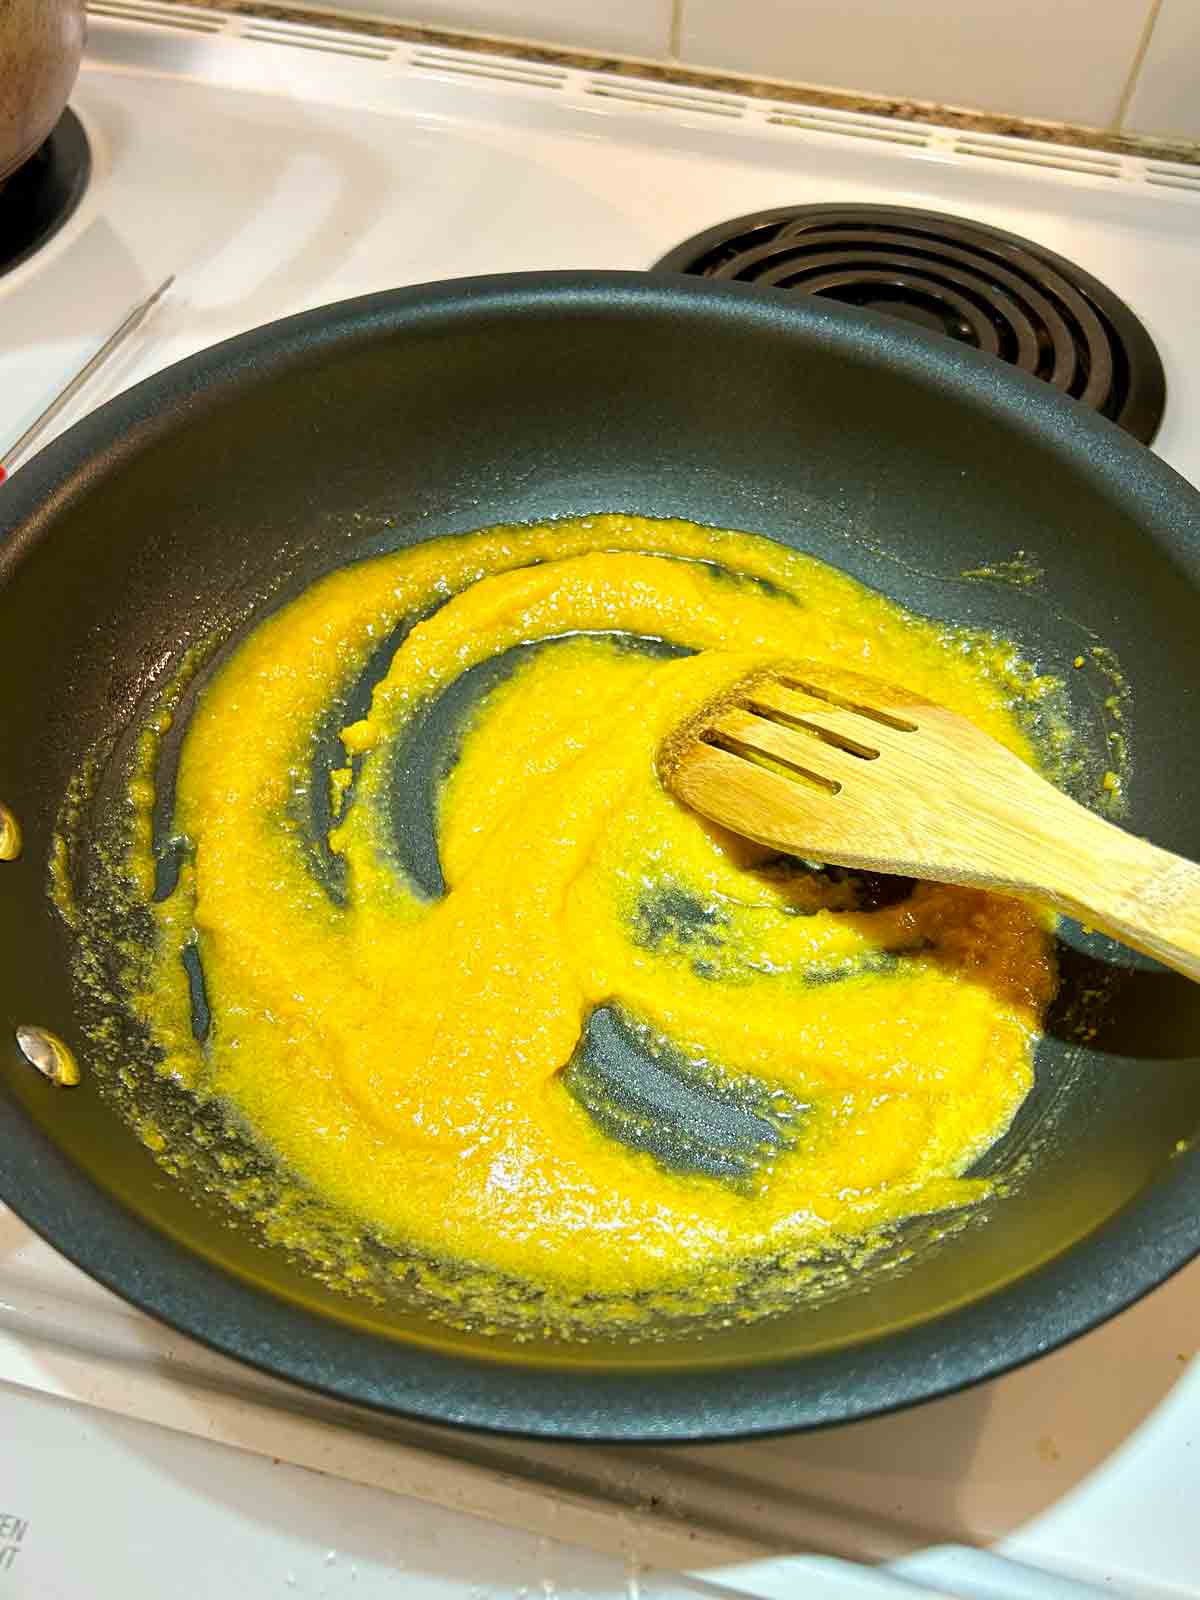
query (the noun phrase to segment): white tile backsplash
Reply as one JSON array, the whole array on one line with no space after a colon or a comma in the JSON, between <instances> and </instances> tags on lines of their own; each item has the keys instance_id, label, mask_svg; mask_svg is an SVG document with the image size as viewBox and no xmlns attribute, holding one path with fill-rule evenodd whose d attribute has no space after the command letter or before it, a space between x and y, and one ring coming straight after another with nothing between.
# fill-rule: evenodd
<instances>
[{"instance_id":1,"label":"white tile backsplash","mask_svg":"<svg viewBox=\"0 0 1200 1600\"><path fill-rule=\"evenodd\" d=\"M1130 132L1200 141L1200 0L1163 0L1122 126Z\"/></svg>"},{"instance_id":2,"label":"white tile backsplash","mask_svg":"<svg viewBox=\"0 0 1200 1600\"><path fill-rule=\"evenodd\" d=\"M684 0L680 54L686 62L811 84L912 98L1015 115L1106 125L1114 120L1148 16L1151 0L976 0L718 0Z\"/></svg>"},{"instance_id":3,"label":"white tile backsplash","mask_svg":"<svg viewBox=\"0 0 1200 1600\"><path fill-rule=\"evenodd\" d=\"M672 0L520 0L356 0L344 7L331 0L308 0L311 8L343 12L349 15L382 17L429 26L513 36L524 39L549 42L584 50L608 51L660 60L670 55Z\"/></svg>"},{"instance_id":4,"label":"white tile backsplash","mask_svg":"<svg viewBox=\"0 0 1200 1600\"><path fill-rule=\"evenodd\" d=\"M309 8L524 39L840 90L932 102L1007 115L1078 123L1169 139L1200 140L1200 0L1109 0L953 0L605 0L398 0L292 0Z\"/></svg>"}]
</instances>

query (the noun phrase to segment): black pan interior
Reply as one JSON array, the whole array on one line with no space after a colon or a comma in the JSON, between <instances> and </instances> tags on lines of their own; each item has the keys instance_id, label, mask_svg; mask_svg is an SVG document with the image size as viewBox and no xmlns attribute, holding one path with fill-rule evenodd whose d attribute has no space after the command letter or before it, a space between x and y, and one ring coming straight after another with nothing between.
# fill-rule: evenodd
<instances>
[{"instance_id":1,"label":"black pan interior","mask_svg":"<svg viewBox=\"0 0 1200 1600\"><path fill-rule=\"evenodd\" d=\"M1200 497L1109 424L989 361L878 317L738 289L620 275L557 275L482 280L371 297L274 324L167 370L87 419L6 485L0 513L0 797L21 819L28 844L20 861L0 867L0 1191L59 1248L131 1299L226 1351L347 1398L444 1421L564 1436L679 1439L815 1425L862 1415L956 1388L1054 1346L1143 1293L1200 1249L1200 1174L1189 1143L1200 1121L1200 989L1076 929L1064 929L1064 997L1039 1056L1036 1092L992 1163L1011 1180L962 1230L910 1235L911 1261L763 1323L644 1345L517 1344L448 1329L411 1307L346 1301L228 1222L211 1202L168 1179L91 1082L56 1093L23 1063L11 1041L17 1023L43 1023L79 1045L63 935L45 900L45 858L63 788L84 754L117 734L190 643L270 605L329 568L371 552L486 525L617 509L751 529L815 553L925 614L1004 629L1071 687L1077 719L1103 761L1105 678L1070 667L1097 644L1113 652L1129 682L1130 826L1168 847L1200 856L1200 751L1190 737L1199 695ZM657 1094L615 1019L592 1031L591 1070ZM1085 1042L1071 1001L1096 986L1112 991ZM1019 550L1021 583L1002 581Z\"/></svg>"}]
</instances>

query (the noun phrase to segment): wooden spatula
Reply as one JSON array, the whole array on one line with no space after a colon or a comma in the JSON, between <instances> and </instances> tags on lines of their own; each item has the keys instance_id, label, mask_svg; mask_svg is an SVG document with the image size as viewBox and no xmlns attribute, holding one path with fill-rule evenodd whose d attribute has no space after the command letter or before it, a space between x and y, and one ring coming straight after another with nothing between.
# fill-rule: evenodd
<instances>
[{"instance_id":1,"label":"wooden spatula","mask_svg":"<svg viewBox=\"0 0 1200 1600\"><path fill-rule=\"evenodd\" d=\"M877 680L802 663L748 680L684 727L663 749L660 763L665 780L678 797L706 817L752 840L822 863L966 885L1037 899L1092 925L1200 981L1200 867L1124 831L1065 796L997 741L949 709Z\"/></svg>"}]
</instances>

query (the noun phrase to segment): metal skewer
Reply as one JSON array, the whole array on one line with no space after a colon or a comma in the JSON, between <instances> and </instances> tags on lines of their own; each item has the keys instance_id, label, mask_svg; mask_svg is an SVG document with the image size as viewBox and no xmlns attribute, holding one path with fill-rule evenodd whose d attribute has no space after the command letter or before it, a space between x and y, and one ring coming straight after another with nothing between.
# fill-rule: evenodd
<instances>
[{"instance_id":1,"label":"metal skewer","mask_svg":"<svg viewBox=\"0 0 1200 1600\"><path fill-rule=\"evenodd\" d=\"M0 458L0 483L18 460L60 412L116 350L135 330L175 281L173 273L148 297L133 308L105 342L25 431Z\"/></svg>"}]
</instances>

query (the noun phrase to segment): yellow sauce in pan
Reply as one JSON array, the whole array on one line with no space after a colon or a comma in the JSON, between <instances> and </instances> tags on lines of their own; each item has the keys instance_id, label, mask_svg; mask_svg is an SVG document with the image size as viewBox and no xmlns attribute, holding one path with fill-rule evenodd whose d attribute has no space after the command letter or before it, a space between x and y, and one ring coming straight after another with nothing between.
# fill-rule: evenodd
<instances>
[{"instance_id":1,"label":"yellow sauce in pan","mask_svg":"<svg viewBox=\"0 0 1200 1600\"><path fill-rule=\"evenodd\" d=\"M1007 1126L1031 1084L1031 1051L1054 983L1045 918L1020 903L944 886L876 887L775 859L704 824L662 789L654 761L661 739L705 701L762 660L799 656L897 680L960 711L1031 759L1015 713L1047 690L1006 645L920 621L831 568L759 537L623 516L438 540L337 570L257 626L206 683L181 746L172 825L187 847L173 892L153 902L154 735L131 793L139 818L129 865L156 926L156 949L135 1001L170 1075L231 1105L273 1159L357 1230L429 1261L464 1264L576 1306L581 1327L681 1293L697 1306L731 1297L747 1264L854 1247L891 1220L971 1202L986 1186L962 1175ZM730 1151L693 1126L655 1143L653 1107L614 1088L581 1049L598 1016L608 1018L664 1078L735 1112ZM504 657L481 693L464 699L452 760L438 766L432 801L443 886L419 883L396 830L415 804L404 754L436 704L471 670ZM203 1039L182 953L191 945L211 1022ZM382 675L355 714L337 709L372 659Z\"/></svg>"}]
</instances>

